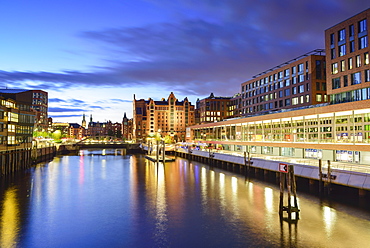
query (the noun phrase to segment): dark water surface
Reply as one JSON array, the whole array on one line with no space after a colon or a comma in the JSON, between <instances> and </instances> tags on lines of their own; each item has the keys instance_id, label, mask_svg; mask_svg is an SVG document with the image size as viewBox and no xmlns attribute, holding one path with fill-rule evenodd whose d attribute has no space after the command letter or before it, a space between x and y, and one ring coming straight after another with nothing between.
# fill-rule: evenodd
<instances>
[{"instance_id":1,"label":"dark water surface","mask_svg":"<svg viewBox=\"0 0 370 248\"><path fill-rule=\"evenodd\" d=\"M123 156L116 150L84 150L77 156L67 156L56 158L51 162L40 165L28 172L13 178L2 178L0 192L0 247L354 247L370 247L370 212L338 204L323 203L317 198L299 193L300 219L296 225L280 221L278 213L279 199L279 190L277 186L253 180L248 181L242 176L216 169L210 169L207 165L178 158L175 162L157 165L147 160L142 155Z\"/></svg>"}]
</instances>

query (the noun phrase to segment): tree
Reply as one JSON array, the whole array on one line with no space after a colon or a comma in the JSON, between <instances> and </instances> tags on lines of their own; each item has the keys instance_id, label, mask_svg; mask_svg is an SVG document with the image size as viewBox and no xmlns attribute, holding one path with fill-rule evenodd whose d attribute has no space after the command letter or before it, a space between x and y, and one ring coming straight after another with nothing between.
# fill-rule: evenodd
<instances>
[{"instance_id":1,"label":"tree","mask_svg":"<svg viewBox=\"0 0 370 248\"><path fill-rule=\"evenodd\" d=\"M62 135L60 130L57 130L52 133L52 138L57 141L61 139Z\"/></svg>"}]
</instances>

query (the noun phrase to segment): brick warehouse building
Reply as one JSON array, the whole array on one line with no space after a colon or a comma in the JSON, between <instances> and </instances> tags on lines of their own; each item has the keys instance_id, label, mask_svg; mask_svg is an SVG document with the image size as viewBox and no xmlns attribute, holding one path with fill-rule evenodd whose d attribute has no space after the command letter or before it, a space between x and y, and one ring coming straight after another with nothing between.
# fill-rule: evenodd
<instances>
[{"instance_id":1,"label":"brick warehouse building","mask_svg":"<svg viewBox=\"0 0 370 248\"><path fill-rule=\"evenodd\" d=\"M133 107L133 138L138 141L141 140L145 140L148 136L152 136L158 133L163 137L167 135L173 136L174 140L185 140L186 127L190 126L195 124L194 106L186 98L182 101L178 101L172 91L167 100L163 99L160 101L155 101L150 98L147 100L142 99L136 100L134 94Z\"/></svg>"}]
</instances>

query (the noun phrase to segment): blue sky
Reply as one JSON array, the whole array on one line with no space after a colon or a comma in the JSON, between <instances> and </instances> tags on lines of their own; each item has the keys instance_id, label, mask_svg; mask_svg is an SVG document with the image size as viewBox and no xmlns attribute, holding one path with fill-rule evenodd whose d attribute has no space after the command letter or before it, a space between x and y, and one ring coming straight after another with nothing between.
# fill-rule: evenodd
<instances>
[{"instance_id":1,"label":"blue sky","mask_svg":"<svg viewBox=\"0 0 370 248\"><path fill-rule=\"evenodd\" d=\"M16 1L0 1L0 87L34 89L40 89L49 92L49 115L57 122L81 122L83 113L88 116L93 115L94 121L121 121L124 112L131 118L133 93L138 99L151 97L156 100L167 98L171 91L182 101L187 96L194 105L197 98L204 98L212 92L218 96L231 96L240 91L240 84L258 73L315 49L324 48L324 30L370 7L369 0L198 0L88 0L54 0L20 0Z\"/></svg>"}]
</instances>

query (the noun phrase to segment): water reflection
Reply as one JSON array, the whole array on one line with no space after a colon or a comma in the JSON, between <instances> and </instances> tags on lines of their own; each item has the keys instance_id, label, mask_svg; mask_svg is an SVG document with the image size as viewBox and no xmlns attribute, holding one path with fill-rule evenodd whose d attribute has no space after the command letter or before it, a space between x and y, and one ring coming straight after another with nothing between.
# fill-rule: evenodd
<instances>
[{"instance_id":1,"label":"water reflection","mask_svg":"<svg viewBox=\"0 0 370 248\"><path fill-rule=\"evenodd\" d=\"M6 190L2 206L0 228L0 247L16 247L18 239L20 224L20 213L19 204L17 201L17 191L15 187L13 187Z\"/></svg>"},{"instance_id":2,"label":"water reflection","mask_svg":"<svg viewBox=\"0 0 370 248\"><path fill-rule=\"evenodd\" d=\"M279 198L279 190L277 186L246 179L242 176L237 175L199 163L181 159L166 164L149 162L141 156L122 156L120 152L106 150L103 157L103 151L85 151L76 156L62 157L30 171L29 175L1 186L0 196L1 212L0 247L262 247L366 247L370 241L370 213L340 205L331 206L321 203L318 199L299 193L300 219L297 223L281 222L278 214Z\"/></svg>"}]
</instances>

